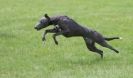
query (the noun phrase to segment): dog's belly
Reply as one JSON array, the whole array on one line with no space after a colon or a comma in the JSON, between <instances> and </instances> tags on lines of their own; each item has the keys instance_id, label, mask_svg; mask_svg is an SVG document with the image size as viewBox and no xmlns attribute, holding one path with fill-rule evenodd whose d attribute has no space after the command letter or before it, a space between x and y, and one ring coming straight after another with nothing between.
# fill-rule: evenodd
<instances>
[{"instance_id":1,"label":"dog's belly","mask_svg":"<svg viewBox=\"0 0 133 78\"><path fill-rule=\"evenodd\" d=\"M66 32L68 33L64 33L63 36L68 37L72 37L83 36L82 33L76 32Z\"/></svg>"}]
</instances>

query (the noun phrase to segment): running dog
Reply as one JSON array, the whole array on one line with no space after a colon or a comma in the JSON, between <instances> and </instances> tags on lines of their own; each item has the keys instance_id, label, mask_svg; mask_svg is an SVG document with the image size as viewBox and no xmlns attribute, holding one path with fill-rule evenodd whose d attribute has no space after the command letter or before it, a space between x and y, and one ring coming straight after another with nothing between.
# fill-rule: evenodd
<instances>
[{"instance_id":1,"label":"running dog","mask_svg":"<svg viewBox=\"0 0 133 78\"><path fill-rule=\"evenodd\" d=\"M42 40L44 41L45 39L45 35L48 33L56 33L52 35L54 36L53 37L55 44L59 45L58 44L58 41L56 40L56 36L63 35L63 36L68 38L69 37L83 37L84 40L88 49L93 52L95 52L101 55L101 58L103 58L103 51L99 49L96 48L95 43L96 43L102 46L110 49L117 53L119 53L119 51L114 48L107 43L106 41L108 41L116 39L120 39L120 37L113 37L109 38L105 37L98 32L94 30L87 28L79 24L72 19L67 16L61 16L49 17L46 13L39 21L34 28L37 30L40 30L47 27L51 25L55 26L54 27L53 29L47 29L44 33Z\"/></svg>"}]
</instances>

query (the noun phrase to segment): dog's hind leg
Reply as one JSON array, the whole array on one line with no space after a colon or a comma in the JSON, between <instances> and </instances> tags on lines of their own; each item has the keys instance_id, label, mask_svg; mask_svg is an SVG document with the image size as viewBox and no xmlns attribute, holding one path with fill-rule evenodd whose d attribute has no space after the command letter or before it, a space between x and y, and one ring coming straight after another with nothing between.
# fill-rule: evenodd
<instances>
[{"instance_id":1,"label":"dog's hind leg","mask_svg":"<svg viewBox=\"0 0 133 78\"><path fill-rule=\"evenodd\" d=\"M104 47L108 48L116 52L117 53L118 53L120 52L111 46L105 41L101 42L99 44L99 42L97 43Z\"/></svg>"},{"instance_id":2,"label":"dog's hind leg","mask_svg":"<svg viewBox=\"0 0 133 78\"><path fill-rule=\"evenodd\" d=\"M92 38L91 36L92 40L93 40L97 43L104 47L108 48L116 52L117 53L119 53L119 51L118 51L108 44L105 40L109 40L107 41L112 40L117 38L110 38L106 39L108 38L105 39L100 33L96 32L92 32Z\"/></svg>"},{"instance_id":3,"label":"dog's hind leg","mask_svg":"<svg viewBox=\"0 0 133 78\"><path fill-rule=\"evenodd\" d=\"M88 38L86 38L84 37L85 42L88 49L93 52L97 53L101 55L101 58L103 58L103 51L100 50L95 47L95 42Z\"/></svg>"},{"instance_id":4,"label":"dog's hind leg","mask_svg":"<svg viewBox=\"0 0 133 78\"><path fill-rule=\"evenodd\" d=\"M112 37L110 38L104 37L105 40L110 41L116 39L120 39L120 37Z\"/></svg>"}]
</instances>

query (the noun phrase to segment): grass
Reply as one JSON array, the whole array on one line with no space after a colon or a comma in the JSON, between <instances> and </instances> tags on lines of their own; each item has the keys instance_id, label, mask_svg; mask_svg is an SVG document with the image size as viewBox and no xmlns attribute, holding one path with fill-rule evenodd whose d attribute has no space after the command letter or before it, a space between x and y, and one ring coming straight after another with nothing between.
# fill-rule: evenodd
<instances>
[{"instance_id":1,"label":"grass","mask_svg":"<svg viewBox=\"0 0 133 78\"><path fill-rule=\"evenodd\" d=\"M133 43L133 35L132 37L133 29L132 25L133 23L133 14L132 16L133 10L133 0L70 0L72 1L64 0L57 0L51 1L53 0L0 0L0 78L132 78L133 76L133 60L132 62L133 56L133 47L132 49ZM52 34L47 35L47 40L45 45L46 46L42 45L41 36L43 30L39 32L33 29L35 24L44 13L48 13L50 16L59 15L67 15L74 19L81 24L88 27L96 30L100 32L106 36L122 36L124 40L118 40L110 42L109 43L118 49L121 52L118 54L114 53L113 51L103 48L97 45L97 47L101 48L104 52L104 60L100 59L100 56L87 50L84 42L82 38L71 38L67 39L62 36L58 37L59 44L57 47L54 43L52 38Z\"/></svg>"}]
</instances>

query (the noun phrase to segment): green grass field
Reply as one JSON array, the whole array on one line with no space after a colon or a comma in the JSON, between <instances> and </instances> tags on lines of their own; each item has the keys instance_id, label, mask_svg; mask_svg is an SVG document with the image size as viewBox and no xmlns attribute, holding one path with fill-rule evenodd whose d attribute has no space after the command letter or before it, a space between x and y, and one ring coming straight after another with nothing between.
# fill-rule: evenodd
<instances>
[{"instance_id":1,"label":"green grass field","mask_svg":"<svg viewBox=\"0 0 133 78\"><path fill-rule=\"evenodd\" d=\"M0 0L0 78L133 78L133 25L133 0L69 0L28 0ZM45 14L43 13L47 13L51 16L58 15L66 15L72 18L82 25L87 26L90 28L94 29L108 37L115 36L120 36L124 38L121 40L116 40L109 42L109 43L121 52L118 54L110 50L97 45L97 47L104 51L104 59L101 59L99 55L96 54L89 51L88 50L82 38L66 38L62 36L57 37L60 45L56 46L52 38L52 34L47 35L47 40L44 46L41 40L42 34L44 30L38 31L34 30L34 26L39 19L41 17Z\"/></svg>"}]
</instances>

